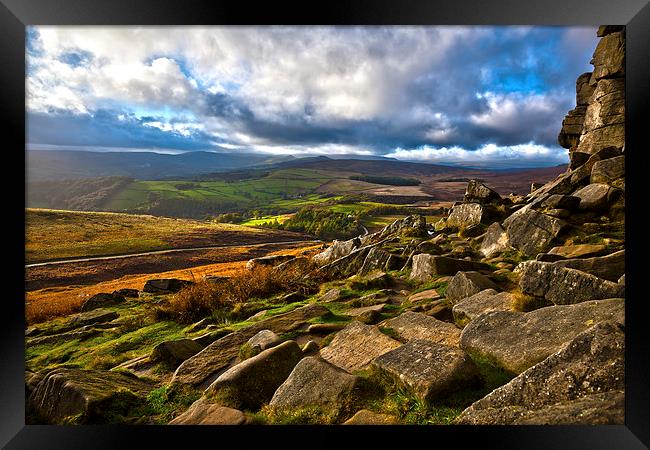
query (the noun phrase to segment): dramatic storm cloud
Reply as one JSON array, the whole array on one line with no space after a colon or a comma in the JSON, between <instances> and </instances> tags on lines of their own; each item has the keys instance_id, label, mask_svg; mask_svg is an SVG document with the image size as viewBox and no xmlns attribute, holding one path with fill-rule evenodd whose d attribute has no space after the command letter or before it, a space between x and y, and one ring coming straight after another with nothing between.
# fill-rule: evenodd
<instances>
[{"instance_id":1,"label":"dramatic storm cloud","mask_svg":"<svg viewBox=\"0 0 650 450\"><path fill-rule=\"evenodd\" d=\"M575 78L592 67L588 63L596 44L595 28L529 27L69 27L29 27L27 45L27 88L28 144L35 148L91 148L243 151L289 154L350 154L383 155L406 160L449 163L507 161L510 166L554 165L567 161L566 151L556 144L562 118L575 105Z\"/></svg>"}]
</instances>

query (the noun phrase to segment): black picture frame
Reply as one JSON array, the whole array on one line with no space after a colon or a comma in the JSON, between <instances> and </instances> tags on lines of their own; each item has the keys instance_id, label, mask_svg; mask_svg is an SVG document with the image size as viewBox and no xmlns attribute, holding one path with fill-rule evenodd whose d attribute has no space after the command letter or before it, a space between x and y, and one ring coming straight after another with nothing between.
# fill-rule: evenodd
<instances>
[{"instance_id":1,"label":"black picture frame","mask_svg":"<svg viewBox=\"0 0 650 450\"><path fill-rule=\"evenodd\" d=\"M2 410L0 420L0 444L9 449L36 448L42 449L129 448L144 444L151 448L185 448L192 446L268 445L276 443L283 446L322 444L339 445L348 441L354 434L363 433L361 444L384 443L392 437L407 445L472 445L480 448L573 449L636 449L650 446L650 407L648 332L640 286L644 276L643 218L635 216L643 194L644 156L650 151L643 120L648 113L650 102L650 6L646 0L492 0L488 1L458 0L447 2L420 0L373 0L319 3L262 2L258 4L229 0L189 0L165 2L149 0L0 0L0 110L4 139L5 174L15 178L16 187L21 185L23 159L10 163L11 158L25 142L25 26L30 25L152 25L282 24L439 25L581 25L626 24L626 146L627 186L626 235L631 245L627 246L626 357L626 420L624 426L531 426L473 427L469 426L425 427L231 427L116 426L47 426L25 425L24 402L24 303L24 270L24 200L10 188L4 196L13 203L7 210L5 244L7 268L4 273L8 285L2 307L0 391ZM252 435L264 441L255 444ZM453 443L443 444L441 438Z\"/></svg>"}]
</instances>

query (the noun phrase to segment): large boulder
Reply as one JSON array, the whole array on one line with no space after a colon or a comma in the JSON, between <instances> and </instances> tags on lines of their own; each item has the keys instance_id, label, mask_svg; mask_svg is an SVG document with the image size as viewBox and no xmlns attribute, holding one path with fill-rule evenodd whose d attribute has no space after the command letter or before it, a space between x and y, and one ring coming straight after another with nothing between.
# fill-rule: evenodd
<instances>
[{"instance_id":1,"label":"large boulder","mask_svg":"<svg viewBox=\"0 0 650 450\"><path fill-rule=\"evenodd\" d=\"M407 311L398 316L384 322L383 325L391 329L402 339L408 341L415 339L426 340L436 343L451 346L459 346L460 330L452 324L441 321L433 317L420 313Z\"/></svg>"},{"instance_id":2,"label":"large boulder","mask_svg":"<svg viewBox=\"0 0 650 450\"><path fill-rule=\"evenodd\" d=\"M94 309L118 305L125 302L126 300L123 296L115 294L104 293L100 293L94 295L87 300L83 303L80 310L84 312L90 311Z\"/></svg>"},{"instance_id":3,"label":"large boulder","mask_svg":"<svg viewBox=\"0 0 650 450\"><path fill-rule=\"evenodd\" d=\"M486 213L485 207L478 203L464 203L459 205L453 206L445 223L446 227L457 229L465 229L479 225L487 220L485 217L490 215Z\"/></svg>"},{"instance_id":4,"label":"large boulder","mask_svg":"<svg viewBox=\"0 0 650 450\"><path fill-rule=\"evenodd\" d=\"M158 294L165 294L174 293L179 291L183 288L194 283L190 282L191 281L169 278L165 279L153 279L147 280L143 288L143 292Z\"/></svg>"},{"instance_id":5,"label":"large boulder","mask_svg":"<svg viewBox=\"0 0 650 450\"><path fill-rule=\"evenodd\" d=\"M598 81L590 103L586 110L582 133L577 148L580 152L594 153L604 148L612 146L621 149L625 144L625 78L616 79L603 79Z\"/></svg>"},{"instance_id":6,"label":"large boulder","mask_svg":"<svg viewBox=\"0 0 650 450\"><path fill-rule=\"evenodd\" d=\"M512 249L509 243L508 235L501 225L497 222L493 222L487 229L479 250L482 255L487 258L490 258L496 255Z\"/></svg>"},{"instance_id":7,"label":"large boulder","mask_svg":"<svg viewBox=\"0 0 650 450\"><path fill-rule=\"evenodd\" d=\"M270 330L262 330L254 336L248 340L246 344L250 347L252 351L258 353L272 347L279 345L283 341L277 334Z\"/></svg>"},{"instance_id":8,"label":"large boulder","mask_svg":"<svg viewBox=\"0 0 650 450\"><path fill-rule=\"evenodd\" d=\"M313 256L312 260L317 263L322 265L327 264L335 260L348 255L355 249L361 246L360 238L356 238L345 241L334 240L331 246L324 251Z\"/></svg>"},{"instance_id":9,"label":"large boulder","mask_svg":"<svg viewBox=\"0 0 650 450\"><path fill-rule=\"evenodd\" d=\"M474 271L470 271L466 272L458 272L452 279L449 284L445 293L445 297L450 303L454 304L463 299L478 293L486 289L498 289L495 283L485 276L478 272Z\"/></svg>"},{"instance_id":10,"label":"large boulder","mask_svg":"<svg viewBox=\"0 0 650 450\"><path fill-rule=\"evenodd\" d=\"M554 354L520 374L508 383L498 388L463 411L454 423L478 425L509 424L591 424L623 424L624 418L623 391L625 387L625 375L624 352L625 335L618 323L602 322L580 333Z\"/></svg>"},{"instance_id":11,"label":"large boulder","mask_svg":"<svg viewBox=\"0 0 650 450\"><path fill-rule=\"evenodd\" d=\"M498 293L493 289L485 289L471 296L461 300L453 306L452 311L455 323L460 326L464 326L471 321L483 314L493 311L511 311L514 298L513 294L506 292Z\"/></svg>"},{"instance_id":12,"label":"large boulder","mask_svg":"<svg viewBox=\"0 0 650 450\"><path fill-rule=\"evenodd\" d=\"M556 305L572 304L590 300L623 297L625 293L624 287L614 282L602 279L590 274L574 269L559 266L554 263L535 261L525 261L517 266L515 272L521 275L519 285L523 293L537 297L542 297Z\"/></svg>"},{"instance_id":13,"label":"large boulder","mask_svg":"<svg viewBox=\"0 0 650 450\"><path fill-rule=\"evenodd\" d=\"M329 314L329 310L321 305L310 304L287 313L277 315L257 322L253 325L228 334L207 345L204 349L192 357L184 361L176 370L171 380L172 384L186 384L206 387L216 378L219 373L230 366L231 361L238 357L241 346L260 331L267 329L277 333L284 333L294 330L297 322L305 322L310 319Z\"/></svg>"},{"instance_id":14,"label":"large boulder","mask_svg":"<svg viewBox=\"0 0 650 450\"><path fill-rule=\"evenodd\" d=\"M599 257L579 258L559 261L554 264L555 266L576 269L593 275L603 279L615 282L625 273L625 250L621 250L608 255Z\"/></svg>"},{"instance_id":15,"label":"large boulder","mask_svg":"<svg viewBox=\"0 0 650 450\"><path fill-rule=\"evenodd\" d=\"M625 157L624 155L595 162L591 172L590 183L599 183L610 184L614 181L625 176Z\"/></svg>"},{"instance_id":16,"label":"large boulder","mask_svg":"<svg viewBox=\"0 0 650 450\"><path fill-rule=\"evenodd\" d=\"M438 399L443 398L457 390L469 387L476 383L478 374L476 367L470 357L462 350L458 348L434 343L427 340L414 339L400 347L376 358L372 363L372 368L378 372L380 378L386 378L409 389L420 399L424 402L431 402Z\"/></svg>"},{"instance_id":17,"label":"large boulder","mask_svg":"<svg viewBox=\"0 0 650 450\"><path fill-rule=\"evenodd\" d=\"M68 327L79 327L102 323L109 322L115 319L119 316L117 312L111 311L104 309L94 309L87 312L83 312L76 315L71 318L68 323Z\"/></svg>"},{"instance_id":18,"label":"large boulder","mask_svg":"<svg viewBox=\"0 0 650 450\"><path fill-rule=\"evenodd\" d=\"M301 347L294 341L290 340L279 345L268 349L232 367L221 375L206 389L205 394L208 398L214 398L220 405L241 409L255 410L271 400L275 391L287 378L296 365L303 357Z\"/></svg>"},{"instance_id":19,"label":"large boulder","mask_svg":"<svg viewBox=\"0 0 650 450\"><path fill-rule=\"evenodd\" d=\"M538 363L557 351L581 332L602 321L613 321L624 324L625 307L623 298L592 301L571 305L545 307L526 313L502 311L489 312L476 318L465 327L461 334L460 347L471 355L483 358L511 373L518 374Z\"/></svg>"},{"instance_id":20,"label":"large boulder","mask_svg":"<svg viewBox=\"0 0 650 450\"><path fill-rule=\"evenodd\" d=\"M460 271L474 271L488 268L487 264L462 259L458 259L437 255L419 254L412 257L412 269L410 275L410 279L417 281L425 281L436 275L454 275Z\"/></svg>"},{"instance_id":21,"label":"large boulder","mask_svg":"<svg viewBox=\"0 0 650 450\"><path fill-rule=\"evenodd\" d=\"M364 260L362 265L358 272L361 276L369 273L374 270L384 270L391 256L390 253L382 249L377 246L371 248Z\"/></svg>"},{"instance_id":22,"label":"large boulder","mask_svg":"<svg viewBox=\"0 0 650 450\"><path fill-rule=\"evenodd\" d=\"M582 188L574 193L575 196L580 198L579 210L584 211L597 211L605 209L610 203L614 201L614 197L616 190L606 184L598 183L593 183Z\"/></svg>"},{"instance_id":23,"label":"large boulder","mask_svg":"<svg viewBox=\"0 0 650 450\"><path fill-rule=\"evenodd\" d=\"M333 261L320 267L319 271L327 276L336 277L343 277L355 274L360 270L367 256L371 250L377 244L372 244L357 248L347 255Z\"/></svg>"},{"instance_id":24,"label":"large boulder","mask_svg":"<svg viewBox=\"0 0 650 450\"><path fill-rule=\"evenodd\" d=\"M67 421L71 420L77 423L105 423L119 421L120 415L125 415L130 408L141 405L153 386L137 377L117 372L63 368L58 368L48 373L36 386L29 399L29 404L39 418L53 424L61 424Z\"/></svg>"},{"instance_id":25,"label":"large boulder","mask_svg":"<svg viewBox=\"0 0 650 450\"><path fill-rule=\"evenodd\" d=\"M550 248L555 240L567 225L563 220L543 214L533 210L528 210L520 214L513 214L503 222L506 230L509 245L519 250L526 255L535 255L543 252Z\"/></svg>"},{"instance_id":26,"label":"large boulder","mask_svg":"<svg viewBox=\"0 0 650 450\"><path fill-rule=\"evenodd\" d=\"M399 347L401 343L382 333L376 326L367 325L354 321L337 333L329 345L323 348L320 353L323 359L351 373L366 368L374 358L393 349Z\"/></svg>"},{"instance_id":27,"label":"large boulder","mask_svg":"<svg viewBox=\"0 0 650 450\"><path fill-rule=\"evenodd\" d=\"M622 155L621 149L613 146L609 146L601 149L594 153L583 153L589 156L588 157L587 161L582 164L570 173L571 184L576 187L589 184L592 169L596 162L617 157ZM576 153L584 154L581 152L571 152L571 154Z\"/></svg>"},{"instance_id":28,"label":"large boulder","mask_svg":"<svg viewBox=\"0 0 650 450\"><path fill-rule=\"evenodd\" d=\"M378 237L380 238L384 238L391 235L396 235L406 237L428 237L426 221L425 217L420 215L411 215L402 219L398 219L381 230Z\"/></svg>"},{"instance_id":29,"label":"large boulder","mask_svg":"<svg viewBox=\"0 0 650 450\"><path fill-rule=\"evenodd\" d=\"M239 410L208 402L206 398L200 398L191 405L189 409L168 423L171 425L242 425L246 423L246 418L243 412Z\"/></svg>"},{"instance_id":30,"label":"large boulder","mask_svg":"<svg viewBox=\"0 0 650 450\"><path fill-rule=\"evenodd\" d=\"M318 407L321 411L337 416L345 414L362 390L362 379L345 371L344 370L317 357L304 357L295 367L285 382L280 385L269 402L269 406L276 409L286 409L293 410L300 408Z\"/></svg>"},{"instance_id":31,"label":"large boulder","mask_svg":"<svg viewBox=\"0 0 650 450\"><path fill-rule=\"evenodd\" d=\"M154 347L150 356L150 360L157 362L162 362L167 365L174 368L178 367L182 362L200 352L204 347L191 339L180 339L178 340L166 341L159 344Z\"/></svg>"},{"instance_id":32,"label":"large boulder","mask_svg":"<svg viewBox=\"0 0 650 450\"><path fill-rule=\"evenodd\" d=\"M478 203L483 205L494 204L500 204L502 201L501 197L498 193L476 179L471 179L468 183L464 196L465 203Z\"/></svg>"}]
</instances>

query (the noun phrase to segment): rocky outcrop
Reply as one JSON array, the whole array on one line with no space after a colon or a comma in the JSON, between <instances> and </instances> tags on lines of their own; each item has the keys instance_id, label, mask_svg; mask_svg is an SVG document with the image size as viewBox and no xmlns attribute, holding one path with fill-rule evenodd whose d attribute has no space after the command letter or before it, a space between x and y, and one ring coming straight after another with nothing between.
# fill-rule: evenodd
<instances>
[{"instance_id":1,"label":"rocky outcrop","mask_svg":"<svg viewBox=\"0 0 650 450\"><path fill-rule=\"evenodd\" d=\"M488 227L480 246L479 251L484 257L489 258L512 249L509 243L508 235L499 222L495 222Z\"/></svg>"},{"instance_id":2,"label":"rocky outcrop","mask_svg":"<svg viewBox=\"0 0 650 450\"><path fill-rule=\"evenodd\" d=\"M156 294L168 294L177 292L181 290L181 289L194 283L186 280L175 279L169 278L167 279L153 279L147 280L143 288L143 292L151 293Z\"/></svg>"},{"instance_id":3,"label":"rocky outcrop","mask_svg":"<svg viewBox=\"0 0 650 450\"><path fill-rule=\"evenodd\" d=\"M372 368L378 372L380 378L386 378L409 389L423 402L431 402L449 395L454 391L469 387L477 382L478 374L476 367L469 356L459 348L434 343L427 340L414 339L398 348L388 352L376 358L372 363Z\"/></svg>"},{"instance_id":4,"label":"rocky outcrop","mask_svg":"<svg viewBox=\"0 0 650 450\"><path fill-rule=\"evenodd\" d=\"M486 264L474 261L462 259L457 259L443 256L424 254L419 254L412 257L413 264L410 276L411 279L417 281L425 281L436 275L454 275L460 271L475 271L487 268Z\"/></svg>"},{"instance_id":5,"label":"rocky outcrop","mask_svg":"<svg viewBox=\"0 0 650 450\"><path fill-rule=\"evenodd\" d=\"M624 409L623 392L625 385L624 345L626 336L618 323L602 322L580 333L554 354L525 371L505 385L492 392L463 411L454 423L478 425L504 424L624 424Z\"/></svg>"},{"instance_id":6,"label":"rocky outcrop","mask_svg":"<svg viewBox=\"0 0 650 450\"><path fill-rule=\"evenodd\" d=\"M294 255L271 255L263 257L254 258L247 261L246 266L247 270L252 270L257 267L273 267L278 265L289 261L296 258Z\"/></svg>"},{"instance_id":7,"label":"rocky outcrop","mask_svg":"<svg viewBox=\"0 0 650 450\"><path fill-rule=\"evenodd\" d=\"M607 299L603 300L585 302L573 305L544 307L528 313L500 311L483 314L472 321L463 329L459 346L471 355L477 355L514 374L518 374L538 363L557 351L581 332L602 321L612 321L624 324L624 299Z\"/></svg>"},{"instance_id":8,"label":"rocky outcrop","mask_svg":"<svg viewBox=\"0 0 650 450\"><path fill-rule=\"evenodd\" d=\"M538 212L533 210L528 210L518 214L514 214L505 220L503 224L506 230L507 240L508 244L522 252L523 254L531 256L541 253L551 248L557 238L567 225L565 221Z\"/></svg>"},{"instance_id":9,"label":"rocky outcrop","mask_svg":"<svg viewBox=\"0 0 650 450\"><path fill-rule=\"evenodd\" d=\"M341 241L335 240L331 246L324 251L313 256L312 260L317 263L322 265L327 264L342 257L349 255L353 250L361 246L360 238L355 238L345 241Z\"/></svg>"},{"instance_id":10,"label":"rocky outcrop","mask_svg":"<svg viewBox=\"0 0 650 450\"><path fill-rule=\"evenodd\" d=\"M479 181L472 178L468 183L464 197L464 201L467 203L477 203L483 205L496 205L501 204L502 200L501 196L498 193Z\"/></svg>"}]
</instances>

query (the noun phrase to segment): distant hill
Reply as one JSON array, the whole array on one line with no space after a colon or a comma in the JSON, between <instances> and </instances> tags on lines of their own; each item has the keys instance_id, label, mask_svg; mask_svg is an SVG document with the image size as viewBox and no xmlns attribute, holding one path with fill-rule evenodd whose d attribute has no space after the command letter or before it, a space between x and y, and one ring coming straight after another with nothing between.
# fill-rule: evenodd
<instances>
[{"instance_id":1,"label":"distant hill","mask_svg":"<svg viewBox=\"0 0 650 450\"><path fill-rule=\"evenodd\" d=\"M146 180L153 180L173 177L182 178L213 172L220 172L260 165L267 165L294 159L294 156L275 156L252 153L234 153L190 152L174 155L146 152L101 152L62 150L27 150L27 175L30 181L57 180L67 180L84 178L118 176Z\"/></svg>"}]
</instances>

